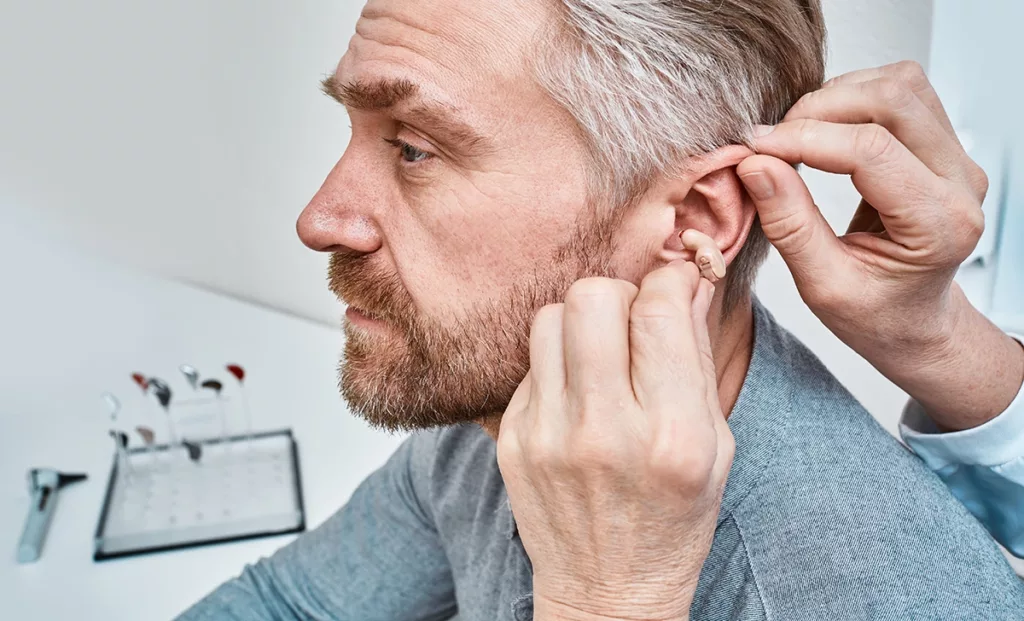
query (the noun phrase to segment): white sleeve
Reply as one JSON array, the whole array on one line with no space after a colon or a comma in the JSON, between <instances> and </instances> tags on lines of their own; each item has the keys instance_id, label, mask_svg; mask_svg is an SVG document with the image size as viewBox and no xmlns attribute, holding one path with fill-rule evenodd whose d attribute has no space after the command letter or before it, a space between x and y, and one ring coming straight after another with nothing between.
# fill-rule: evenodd
<instances>
[{"instance_id":1,"label":"white sleeve","mask_svg":"<svg viewBox=\"0 0 1024 621\"><path fill-rule=\"evenodd\" d=\"M900 427L900 434L908 446L946 483L957 498L986 526L996 539L1017 556L1024 557L1024 386L1003 414L981 426L963 431L948 433L941 433L918 402L911 400L904 409ZM1013 336L1023 343L1024 338Z\"/></svg>"}]
</instances>

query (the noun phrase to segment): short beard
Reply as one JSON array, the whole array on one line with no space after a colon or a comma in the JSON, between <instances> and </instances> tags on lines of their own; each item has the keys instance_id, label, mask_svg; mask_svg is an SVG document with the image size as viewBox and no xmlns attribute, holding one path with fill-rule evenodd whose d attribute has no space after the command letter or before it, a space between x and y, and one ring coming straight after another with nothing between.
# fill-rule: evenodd
<instances>
[{"instance_id":1,"label":"short beard","mask_svg":"<svg viewBox=\"0 0 1024 621\"><path fill-rule=\"evenodd\" d=\"M591 213L591 224L579 227L569 242L558 249L549 265L538 266L534 274L507 290L496 301L467 310L464 318L450 326L422 316L398 276L380 268L373 256L341 251L330 256L329 288L340 298L388 325L393 334L380 339L345 324L346 344L339 370L339 388L353 412L374 426L390 431L407 431L459 424L500 416L529 369L529 333L534 315L541 307L562 301L569 286L580 278L591 276L611 276L612 234L616 222L610 218L599 222ZM402 344L389 343L396 333Z\"/></svg>"}]
</instances>

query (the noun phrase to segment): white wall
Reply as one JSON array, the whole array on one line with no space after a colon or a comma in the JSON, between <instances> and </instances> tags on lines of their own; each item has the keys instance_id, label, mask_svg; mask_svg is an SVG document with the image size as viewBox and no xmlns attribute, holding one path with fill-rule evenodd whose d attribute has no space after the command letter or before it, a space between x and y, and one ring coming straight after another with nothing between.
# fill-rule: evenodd
<instances>
[{"instance_id":1,"label":"white wall","mask_svg":"<svg viewBox=\"0 0 1024 621\"><path fill-rule=\"evenodd\" d=\"M123 0L4 0L0 30L0 198L34 210L52 226L53 243L69 243L151 270L304 316L335 323L341 312L325 286L325 260L300 245L294 231L295 219L348 142L347 120L340 109L317 91L319 78L332 71L352 31L362 3L351 0L277 2L182 0L163 2Z\"/></svg>"},{"instance_id":2,"label":"white wall","mask_svg":"<svg viewBox=\"0 0 1024 621\"><path fill-rule=\"evenodd\" d=\"M362 4L355 0L276 2L182 0L175 2L8 0L0 26L0 161L0 200L34 211L36 221L46 220L53 243L73 244L140 267L323 322L336 322L339 308L324 287L324 259L302 247L294 235L294 219L347 144L348 130L344 113L317 91L317 81L342 54ZM931 0L825 0L832 41L830 74L907 58L927 62L931 24ZM781 262L774 258L766 268L758 292L781 321L809 343L864 403L891 427L904 397L838 342L804 309ZM835 227L844 229L857 198L846 180L814 174L808 176L820 204Z\"/></svg>"},{"instance_id":3,"label":"white wall","mask_svg":"<svg viewBox=\"0 0 1024 621\"><path fill-rule=\"evenodd\" d=\"M987 205L986 233L998 241L994 262L983 269L988 279L976 277L981 284L991 279L992 291L979 291L978 304L1006 329L1024 333L1024 272L1019 268L1024 262L1024 118L1021 113L1024 90L1021 64L1024 54L1019 31L1024 21L1024 4L1018 0L998 0L969 4L956 0L936 0L932 54L932 79L955 125L967 134L975 152L991 154L986 163L991 183Z\"/></svg>"},{"instance_id":4,"label":"white wall","mask_svg":"<svg viewBox=\"0 0 1024 621\"><path fill-rule=\"evenodd\" d=\"M979 147L1003 146L1008 152L1003 199L1003 213L999 222L987 221L987 228L1003 227L999 257L994 265L975 268L994 273L995 292L991 298L982 295L980 302L991 309L995 318L1004 322L1003 327L1019 333L1024 331L1024 274L1021 270L1024 258L1024 121L1020 114L1024 93L1020 63L1023 57L1019 30L1024 21L1024 4L1016 0L988 0L982 3L966 3L959 0L936 0L932 52L932 78L955 126L969 132ZM1024 559L1014 559L1008 556L1016 571L1024 577ZM989 195L999 191L993 186ZM987 170L991 178L995 178L992 170Z\"/></svg>"}]
</instances>

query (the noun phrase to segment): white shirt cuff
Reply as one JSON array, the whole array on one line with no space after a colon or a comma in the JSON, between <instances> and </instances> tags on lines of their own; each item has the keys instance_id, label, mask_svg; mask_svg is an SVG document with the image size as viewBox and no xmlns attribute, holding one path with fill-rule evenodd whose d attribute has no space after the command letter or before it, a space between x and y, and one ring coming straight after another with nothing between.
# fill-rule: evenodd
<instances>
[{"instance_id":1,"label":"white shirt cuff","mask_svg":"<svg viewBox=\"0 0 1024 621\"><path fill-rule=\"evenodd\" d=\"M1024 456L1024 386L1002 414L981 426L959 432L941 433L918 402L911 400L904 409L899 429L903 439L927 464L931 469L937 471L951 464L977 465L987 467L997 467ZM1024 338L1010 334L1019 342L1024 343Z\"/></svg>"}]
</instances>

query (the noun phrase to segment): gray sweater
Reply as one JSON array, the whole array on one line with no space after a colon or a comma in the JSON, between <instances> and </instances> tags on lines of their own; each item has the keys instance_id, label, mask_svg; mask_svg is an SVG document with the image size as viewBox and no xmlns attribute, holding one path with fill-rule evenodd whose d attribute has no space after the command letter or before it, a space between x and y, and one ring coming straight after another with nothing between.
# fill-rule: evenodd
<instances>
[{"instance_id":1,"label":"gray sweater","mask_svg":"<svg viewBox=\"0 0 1024 621\"><path fill-rule=\"evenodd\" d=\"M756 305L754 354L740 396L729 420L737 446L711 552L704 566L690 620L973 620L1024 620L1024 588L987 534L926 467L882 429L806 348L776 324L769 312ZM184 621L238 619L441 620L457 616L464 621L525 620L532 619L532 568L519 539L496 462L494 442L474 425L419 432L406 441L385 465L362 484L345 507L320 526L222 586L180 617Z\"/></svg>"}]
</instances>

